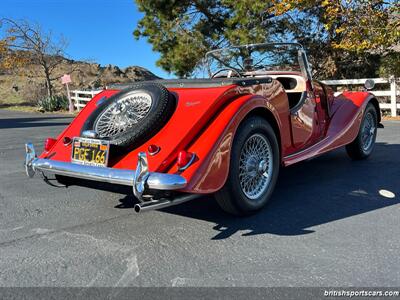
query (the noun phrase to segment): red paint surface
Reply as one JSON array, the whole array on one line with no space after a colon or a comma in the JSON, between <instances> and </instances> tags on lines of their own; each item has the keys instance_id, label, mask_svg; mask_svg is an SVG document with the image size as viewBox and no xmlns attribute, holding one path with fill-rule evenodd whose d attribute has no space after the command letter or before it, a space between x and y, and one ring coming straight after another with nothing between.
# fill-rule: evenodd
<instances>
[{"instance_id":1,"label":"red paint surface","mask_svg":"<svg viewBox=\"0 0 400 300\"><path fill-rule=\"evenodd\" d=\"M180 174L188 180L188 186L182 191L197 193L211 193L221 188L226 180L229 168L230 151L237 128L243 119L255 109L271 112L277 124L280 136L281 164L289 165L328 151L351 142L357 136L363 111L372 94L362 92L352 93L344 93L336 98L330 93L327 100L330 106L329 113L321 107L321 100L317 94L314 98L313 93L296 115L290 113L286 94L278 81L274 80L271 84L262 84L251 87L226 86L213 88L178 88L168 89L177 97L177 106L175 112L167 123L159 132L140 147L128 153L114 153L108 167L123 169L136 169L138 151L147 152L149 145L158 145L161 150L153 156L148 155L149 171L178 173L177 158L179 151L185 150L196 154L196 160L189 168ZM64 145L63 137L73 138L80 135L81 128L86 119L95 108L97 101L104 97L110 97L119 91L115 90L106 90L94 97L67 128L58 136L57 141L50 151L42 153L41 157L49 157L53 160L71 162L71 145Z\"/></svg>"},{"instance_id":2,"label":"red paint surface","mask_svg":"<svg viewBox=\"0 0 400 300\"><path fill-rule=\"evenodd\" d=\"M331 108L331 116L328 121L329 122L326 133L322 136L319 142L300 152L283 158L283 162L285 166L291 165L300 161L314 157L352 142L357 136L365 108L368 103L373 97L370 93L364 92L346 92L334 98Z\"/></svg>"}]
</instances>

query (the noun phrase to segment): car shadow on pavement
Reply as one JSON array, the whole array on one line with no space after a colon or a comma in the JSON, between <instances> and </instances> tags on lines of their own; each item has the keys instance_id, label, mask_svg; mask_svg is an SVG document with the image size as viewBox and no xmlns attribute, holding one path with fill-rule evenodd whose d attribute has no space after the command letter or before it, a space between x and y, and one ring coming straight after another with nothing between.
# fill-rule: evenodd
<instances>
[{"instance_id":1,"label":"car shadow on pavement","mask_svg":"<svg viewBox=\"0 0 400 300\"><path fill-rule=\"evenodd\" d=\"M183 204L162 209L164 212L207 221L216 224L213 228L217 233L212 239L224 239L238 233L244 236L249 236L263 234L270 234L292 236L312 233L316 230L312 227L354 216L400 203L400 145L392 144L377 143L374 153L369 159L362 161L351 161L347 156L343 148L314 159L281 170L277 186L270 202L265 209L250 217L234 217L223 213L211 196L206 197ZM388 191L395 194L390 194L384 191ZM392 199L387 195L392 195Z\"/></svg>"},{"instance_id":2,"label":"car shadow on pavement","mask_svg":"<svg viewBox=\"0 0 400 300\"><path fill-rule=\"evenodd\" d=\"M53 116L49 117L40 117L18 118L8 118L0 119L0 129L23 128L41 127L54 126L64 126L69 125L72 120L72 117L66 116ZM55 122L51 120L58 120Z\"/></svg>"}]
</instances>

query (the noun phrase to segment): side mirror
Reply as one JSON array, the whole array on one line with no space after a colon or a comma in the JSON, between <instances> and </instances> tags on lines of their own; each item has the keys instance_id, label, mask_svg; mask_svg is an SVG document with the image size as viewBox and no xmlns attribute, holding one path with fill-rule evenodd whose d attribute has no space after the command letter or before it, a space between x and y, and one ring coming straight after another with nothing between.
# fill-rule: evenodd
<instances>
[{"instance_id":1,"label":"side mirror","mask_svg":"<svg viewBox=\"0 0 400 300\"><path fill-rule=\"evenodd\" d=\"M375 83L374 80L370 79L367 79L365 82L364 86L366 90L371 90L375 87Z\"/></svg>"}]
</instances>

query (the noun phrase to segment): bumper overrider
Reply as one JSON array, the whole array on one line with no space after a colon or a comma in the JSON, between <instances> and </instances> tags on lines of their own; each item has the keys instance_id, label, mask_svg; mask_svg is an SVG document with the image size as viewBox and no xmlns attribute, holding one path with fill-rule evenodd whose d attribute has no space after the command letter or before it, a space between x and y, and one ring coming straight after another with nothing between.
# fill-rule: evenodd
<instances>
[{"instance_id":1,"label":"bumper overrider","mask_svg":"<svg viewBox=\"0 0 400 300\"><path fill-rule=\"evenodd\" d=\"M27 176L31 178L38 172L44 175L52 174L95 181L128 186L132 187L134 196L142 203L135 205L136 212L152 209L162 208L188 201L198 195L189 194L173 199L163 199L153 200L143 195L152 196L147 194L153 190L160 191L169 191L183 189L187 184L186 179L179 175L154 172L149 172L147 158L145 151L138 154L138 161L136 170L115 169L111 168L82 165L78 164L38 158L32 143L25 144L26 151L25 168Z\"/></svg>"}]
</instances>

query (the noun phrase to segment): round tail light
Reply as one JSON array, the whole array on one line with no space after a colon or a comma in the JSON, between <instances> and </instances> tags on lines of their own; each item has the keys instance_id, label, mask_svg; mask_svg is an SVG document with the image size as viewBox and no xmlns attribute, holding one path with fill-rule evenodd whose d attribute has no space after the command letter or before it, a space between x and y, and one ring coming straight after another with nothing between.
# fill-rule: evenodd
<instances>
[{"instance_id":1,"label":"round tail light","mask_svg":"<svg viewBox=\"0 0 400 300\"><path fill-rule=\"evenodd\" d=\"M177 164L180 171L184 170L191 165L191 164L194 160L195 156L195 154L190 152L185 151L181 151L178 153Z\"/></svg>"},{"instance_id":2,"label":"round tail light","mask_svg":"<svg viewBox=\"0 0 400 300\"><path fill-rule=\"evenodd\" d=\"M72 143L72 139L69 137L64 137L63 139L63 143L66 147L67 146Z\"/></svg>"},{"instance_id":3,"label":"round tail light","mask_svg":"<svg viewBox=\"0 0 400 300\"><path fill-rule=\"evenodd\" d=\"M52 138L47 138L45 141L44 146L44 150L46 151L50 151L50 150L54 145L57 141L56 139Z\"/></svg>"},{"instance_id":4,"label":"round tail light","mask_svg":"<svg viewBox=\"0 0 400 300\"><path fill-rule=\"evenodd\" d=\"M149 145L148 148L148 152L150 155L154 155L158 153L160 151L160 147L156 145L152 144L153 145Z\"/></svg>"}]
</instances>

